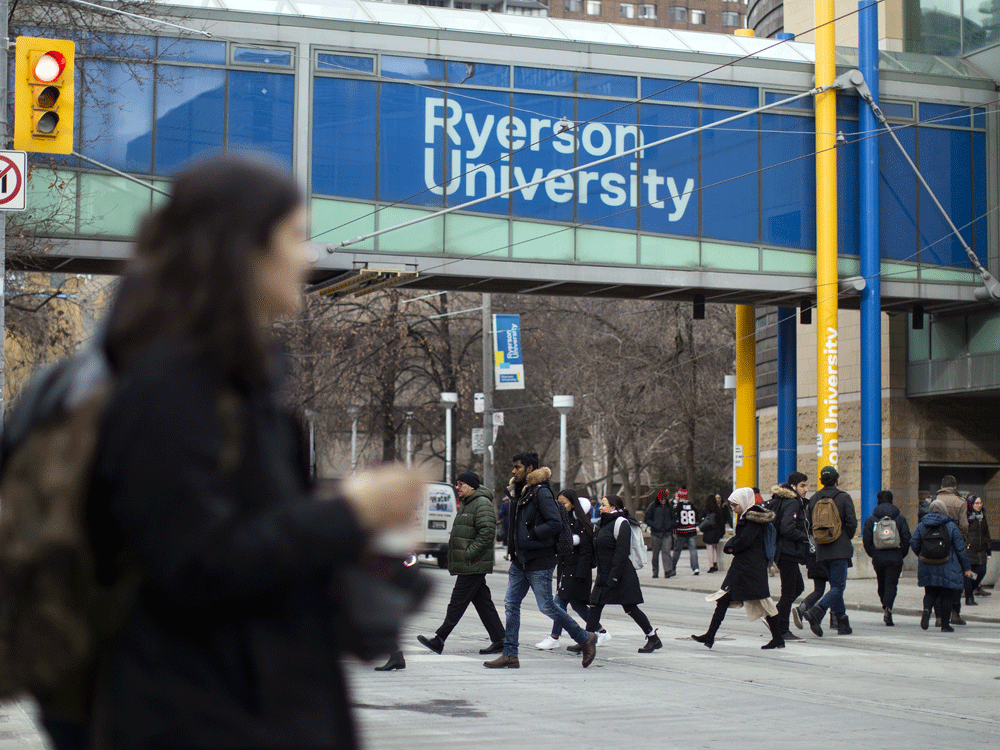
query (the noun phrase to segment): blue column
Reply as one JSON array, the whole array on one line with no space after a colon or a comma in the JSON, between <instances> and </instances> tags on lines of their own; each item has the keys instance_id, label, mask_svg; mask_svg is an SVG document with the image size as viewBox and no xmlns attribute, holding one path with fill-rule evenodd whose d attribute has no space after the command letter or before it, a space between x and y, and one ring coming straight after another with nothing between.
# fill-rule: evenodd
<instances>
[{"instance_id":1,"label":"blue column","mask_svg":"<svg viewBox=\"0 0 1000 750\"><path fill-rule=\"evenodd\" d=\"M871 514L876 504L876 493L881 489L882 475L881 323L880 312L880 277L878 153L878 138L861 138L859 155L860 177L860 260L861 272L866 282L860 302L861 348L861 499L862 520ZM877 104L879 96L878 45L878 4L872 0L859 0L859 67ZM880 126L870 108L860 102L860 129L862 136L875 132Z\"/></svg>"},{"instance_id":2,"label":"blue column","mask_svg":"<svg viewBox=\"0 0 1000 750\"><path fill-rule=\"evenodd\" d=\"M778 307L777 345L777 403L778 471L777 482L784 482L797 467L797 374L796 327L797 309L793 307Z\"/></svg>"}]
</instances>

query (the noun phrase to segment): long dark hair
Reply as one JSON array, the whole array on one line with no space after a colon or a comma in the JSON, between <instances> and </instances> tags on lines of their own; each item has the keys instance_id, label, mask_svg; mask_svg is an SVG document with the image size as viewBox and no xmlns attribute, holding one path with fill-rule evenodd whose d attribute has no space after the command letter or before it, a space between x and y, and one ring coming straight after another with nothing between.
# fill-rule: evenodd
<instances>
[{"instance_id":1,"label":"long dark hair","mask_svg":"<svg viewBox=\"0 0 1000 750\"><path fill-rule=\"evenodd\" d=\"M610 505L617 511L621 511L624 515L629 516L628 512L624 506L624 502L620 496L614 495L606 495L605 497Z\"/></svg>"},{"instance_id":2,"label":"long dark hair","mask_svg":"<svg viewBox=\"0 0 1000 750\"><path fill-rule=\"evenodd\" d=\"M271 342L259 319L254 262L268 252L276 225L303 204L301 194L289 175L266 162L227 154L202 161L177 175L169 201L146 217L139 230L134 258L122 281L107 325L106 346L111 362L119 369L128 365L142 349L157 340L172 340L211 361L225 380L242 387L266 378L270 367Z\"/></svg>"},{"instance_id":3,"label":"long dark hair","mask_svg":"<svg viewBox=\"0 0 1000 750\"><path fill-rule=\"evenodd\" d=\"M593 525L582 507L577 493L571 489L564 489L559 492L559 496L566 497L570 502L572 506L572 512L583 532L592 540L594 533Z\"/></svg>"}]
</instances>

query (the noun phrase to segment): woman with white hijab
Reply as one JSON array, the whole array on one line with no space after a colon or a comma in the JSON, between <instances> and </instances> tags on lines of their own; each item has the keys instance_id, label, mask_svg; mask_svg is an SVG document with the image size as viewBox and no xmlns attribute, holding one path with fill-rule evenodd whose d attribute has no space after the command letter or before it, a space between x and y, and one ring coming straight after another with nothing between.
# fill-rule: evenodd
<instances>
[{"instance_id":1,"label":"woman with white hijab","mask_svg":"<svg viewBox=\"0 0 1000 750\"><path fill-rule=\"evenodd\" d=\"M710 648L714 645L716 635L729 607L744 607L751 622L764 616L773 637L762 649L785 648L777 620L777 610L770 596L765 545L769 526L776 517L773 512L755 503L754 489L745 487L736 489L729 498L729 503L737 519L734 536L725 545L724 552L734 556L726 577L719 591L707 598L716 601L716 609L707 632L701 635L691 635L693 639Z\"/></svg>"}]
</instances>

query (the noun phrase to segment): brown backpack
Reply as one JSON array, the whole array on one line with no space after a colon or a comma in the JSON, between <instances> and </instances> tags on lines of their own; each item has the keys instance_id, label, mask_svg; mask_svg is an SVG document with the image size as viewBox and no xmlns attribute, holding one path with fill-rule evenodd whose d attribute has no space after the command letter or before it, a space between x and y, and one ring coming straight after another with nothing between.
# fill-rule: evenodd
<instances>
[{"instance_id":1,"label":"brown backpack","mask_svg":"<svg viewBox=\"0 0 1000 750\"><path fill-rule=\"evenodd\" d=\"M813 508L811 522L811 532L816 544L829 544L840 538L842 531L841 517L833 496L822 495L817 501ZM838 490L837 495L841 494Z\"/></svg>"}]
</instances>

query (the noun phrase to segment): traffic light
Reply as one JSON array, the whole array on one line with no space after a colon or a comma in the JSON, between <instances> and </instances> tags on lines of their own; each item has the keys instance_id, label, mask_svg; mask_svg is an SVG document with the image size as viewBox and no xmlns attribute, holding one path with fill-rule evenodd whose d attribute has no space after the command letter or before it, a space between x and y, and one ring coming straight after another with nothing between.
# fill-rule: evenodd
<instances>
[{"instance_id":1,"label":"traffic light","mask_svg":"<svg viewBox=\"0 0 1000 750\"><path fill-rule=\"evenodd\" d=\"M18 37L16 43L15 67L14 148L18 150L47 153L70 154L73 150L75 94L74 90L75 46L74 41L26 37Z\"/></svg>"}]
</instances>

